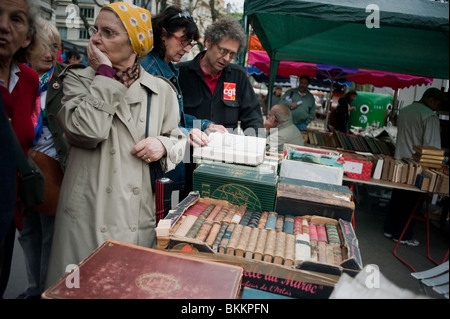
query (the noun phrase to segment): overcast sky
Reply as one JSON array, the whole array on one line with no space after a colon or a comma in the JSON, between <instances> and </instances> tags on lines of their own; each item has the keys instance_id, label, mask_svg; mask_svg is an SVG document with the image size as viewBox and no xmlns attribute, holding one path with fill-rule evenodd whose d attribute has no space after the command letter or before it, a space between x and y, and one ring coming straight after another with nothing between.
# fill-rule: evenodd
<instances>
[{"instance_id":1,"label":"overcast sky","mask_svg":"<svg viewBox=\"0 0 450 319\"><path fill-rule=\"evenodd\" d=\"M244 0L224 0L225 4L230 3L232 4L233 8L236 8L237 12L243 13Z\"/></svg>"}]
</instances>

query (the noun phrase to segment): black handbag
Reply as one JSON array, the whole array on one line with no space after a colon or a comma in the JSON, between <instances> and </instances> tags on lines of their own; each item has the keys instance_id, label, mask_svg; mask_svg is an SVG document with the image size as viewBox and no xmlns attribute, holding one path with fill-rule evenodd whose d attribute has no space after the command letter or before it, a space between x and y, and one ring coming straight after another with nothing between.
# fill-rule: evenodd
<instances>
[{"instance_id":1,"label":"black handbag","mask_svg":"<svg viewBox=\"0 0 450 319\"><path fill-rule=\"evenodd\" d=\"M27 207L32 207L43 203L44 197L45 179L40 169L29 156L25 156L15 133L10 122L10 126L14 140L16 160L19 172L19 182L18 189L20 201Z\"/></svg>"}]
</instances>

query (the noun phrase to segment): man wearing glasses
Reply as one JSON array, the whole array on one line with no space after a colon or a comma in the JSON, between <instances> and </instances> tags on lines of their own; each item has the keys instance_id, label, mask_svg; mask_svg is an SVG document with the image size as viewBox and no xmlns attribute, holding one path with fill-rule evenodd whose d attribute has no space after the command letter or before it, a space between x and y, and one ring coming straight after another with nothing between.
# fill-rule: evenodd
<instances>
[{"instance_id":1,"label":"man wearing glasses","mask_svg":"<svg viewBox=\"0 0 450 319\"><path fill-rule=\"evenodd\" d=\"M214 21L206 30L204 40L206 51L201 52L191 61L177 63L180 72L179 77L179 83L182 90L185 113L192 115L201 120L193 123L194 128L199 128L208 134L214 131L216 126L227 128L232 133L237 133L238 120L245 135L265 135L261 106L244 69L231 62L246 45L246 36L240 24L232 18L225 18ZM186 165L186 189L192 188L192 176L196 164L192 162Z\"/></svg>"},{"instance_id":2,"label":"man wearing glasses","mask_svg":"<svg viewBox=\"0 0 450 319\"><path fill-rule=\"evenodd\" d=\"M190 114L199 119L203 119L199 128L203 131L207 130L213 123L222 125L234 133L240 120L241 127L246 135L253 135L264 134L262 113L260 104L251 84L248 79L245 70L241 67L231 62L244 47L246 43L246 36L240 24L232 18L224 18L216 21L209 26L205 33L205 46L207 50L200 53L191 61L178 63L177 65L180 71L179 80L183 95L185 113Z\"/></svg>"}]
</instances>

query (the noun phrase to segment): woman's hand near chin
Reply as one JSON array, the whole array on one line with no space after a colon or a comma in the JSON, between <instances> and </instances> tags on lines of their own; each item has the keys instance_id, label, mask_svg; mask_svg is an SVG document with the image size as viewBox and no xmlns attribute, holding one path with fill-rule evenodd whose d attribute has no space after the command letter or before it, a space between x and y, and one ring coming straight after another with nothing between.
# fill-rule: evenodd
<instances>
[{"instance_id":1,"label":"woman's hand near chin","mask_svg":"<svg viewBox=\"0 0 450 319\"><path fill-rule=\"evenodd\" d=\"M96 45L94 42L93 37L92 37L89 42L87 48L88 59L88 63L93 69L97 70L99 66L103 64L112 67L112 63L111 62L106 55L102 52L100 50Z\"/></svg>"}]
</instances>

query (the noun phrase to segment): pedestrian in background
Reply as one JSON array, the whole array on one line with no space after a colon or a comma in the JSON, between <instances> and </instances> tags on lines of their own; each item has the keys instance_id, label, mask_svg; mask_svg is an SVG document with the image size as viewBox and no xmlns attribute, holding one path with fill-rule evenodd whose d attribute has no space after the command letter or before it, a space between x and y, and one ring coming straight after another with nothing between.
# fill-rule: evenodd
<instances>
[{"instance_id":1,"label":"pedestrian in background","mask_svg":"<svg viewBox=\"0 0 450 319\"><path fill-rule=\"evenodd\" d=\"M309 76L302 75L299 80L299 84L297 88L290 89L285 92L280 99L278 103L286 106L290 108L292 115L294 124L301 130L306 130L309 123L314 120L315 116L315 98L308 89L309 84L310 80Z\"/></svg>"}]
</instances>

